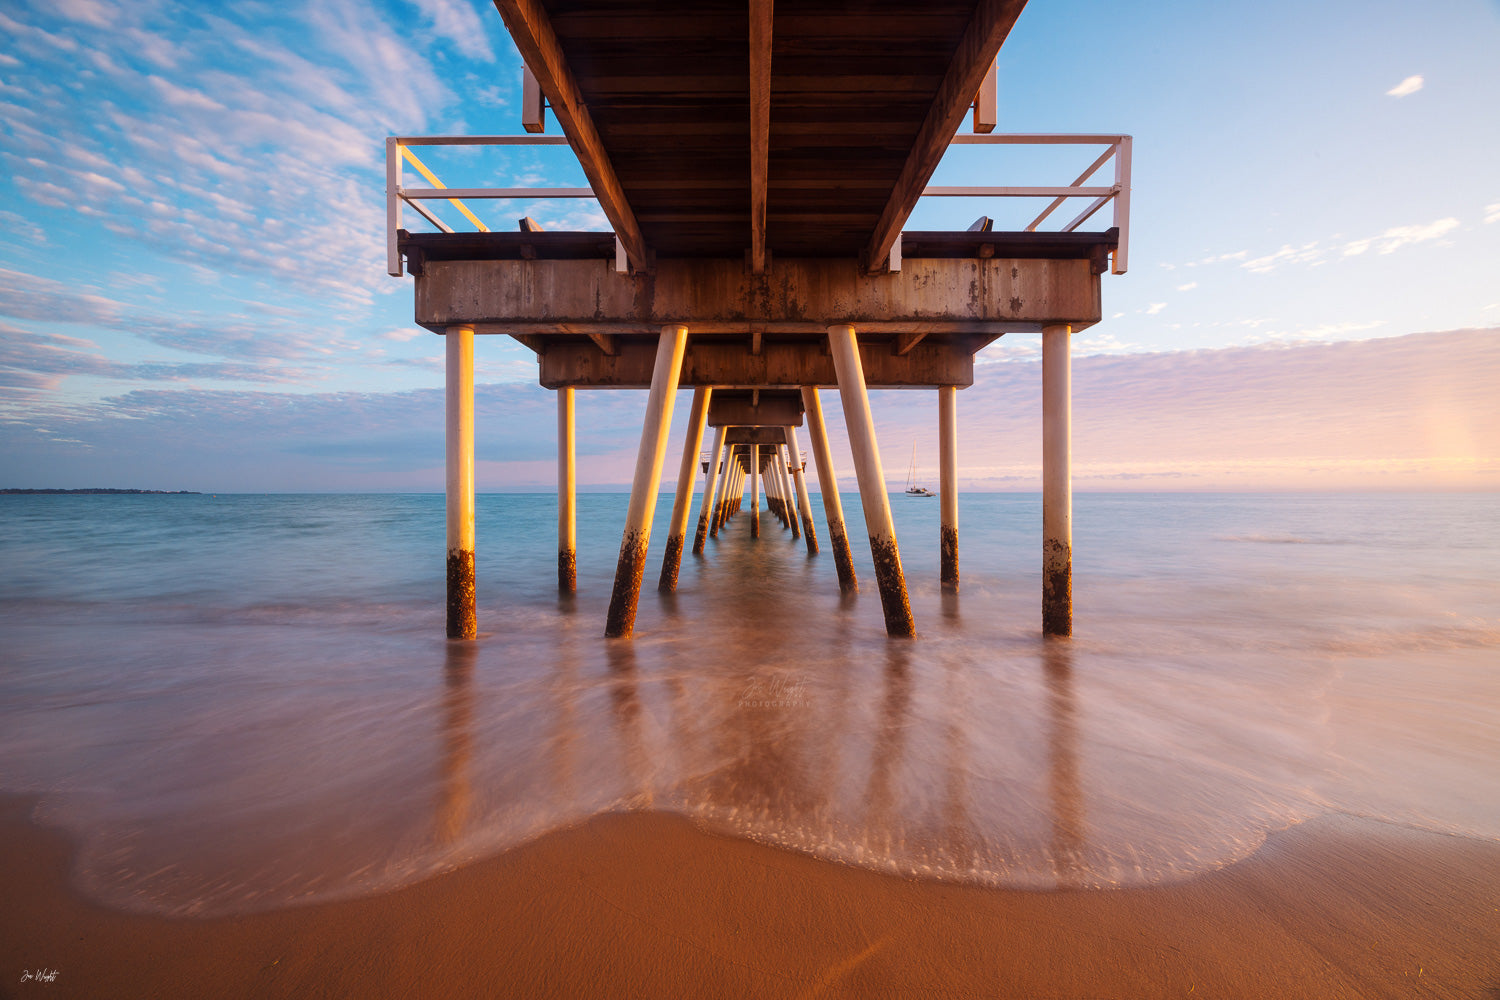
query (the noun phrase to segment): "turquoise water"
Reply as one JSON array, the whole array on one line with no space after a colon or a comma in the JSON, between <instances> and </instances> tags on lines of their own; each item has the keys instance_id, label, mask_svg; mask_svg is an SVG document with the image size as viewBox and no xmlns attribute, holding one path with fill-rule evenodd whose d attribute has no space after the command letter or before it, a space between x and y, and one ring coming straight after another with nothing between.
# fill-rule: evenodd
<instances>
[{"instance_id":1,"label":"turquoise water","mask_svg":"<svg viewBox=\"0 0 1500 1000\"><path fill-rule=\"evenodd\" d=\"M989 885L1103 888L1178 879L1246 857L1273 831L1330 810L1500 840L1500 499L1493 495L1077 495L1075 502L1075 638L1040 639L1040 498L1024 494L978 494L961 498L961 596L938 592L938 500L892 497L919 639L886 639L867 546L854 546L863 592L841 599L820 511L817 557L766 516L757 542L742 514L700 558L686 557L675 596L654 591L671 498L661 500L634 640L601 638L627 497L579 495L579 595L557 596L555 496L485 495L478 503L479 642L446 643L443 631L444 507L441 496L0 496L0 791L40 794L39 816L79 839L78 884L114 906L180 914L224 913L381 890L487 855L605 810L660 808L691 816L705 828L884 871ZM857 496L843 496L852 540L864 540Z\"/></svg>"}]
</instances>

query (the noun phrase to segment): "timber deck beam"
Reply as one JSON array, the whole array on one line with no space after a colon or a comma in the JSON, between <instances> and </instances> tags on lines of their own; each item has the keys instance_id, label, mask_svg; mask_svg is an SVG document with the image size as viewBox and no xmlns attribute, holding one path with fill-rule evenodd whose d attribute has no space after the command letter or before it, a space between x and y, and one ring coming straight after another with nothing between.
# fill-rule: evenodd
<instances>
[{"instance_id":1,"label":"timber deck beam","mask_svg":"<svg viewBox=\"0 0 1500 1000\"><path fill-rule=\"evenodd\" d=\"M621 273L613 264L613 240L599 234L545 233L439 234L403 237L415 277L416 323L438 333L459 324L477 333L514 335L538 354L542 386L646 388L650 382L658 332L664 324L681 323L692 332L681 375L683 386L794 388L838 383L825 341L829 324L848 324L858 329L867 382L882 387L966 386L972 383L973 354L1006 332L1035 332L1060 323L1079 330L1100 321L1102 262L1117 237L1111 233L913 233L912 249L932 256L906 254L900 271L868 275L853 258L775 258L760 275L750 272L742 259L698 258L657 260L654 272Z\"/></svg>"}]
</instances>

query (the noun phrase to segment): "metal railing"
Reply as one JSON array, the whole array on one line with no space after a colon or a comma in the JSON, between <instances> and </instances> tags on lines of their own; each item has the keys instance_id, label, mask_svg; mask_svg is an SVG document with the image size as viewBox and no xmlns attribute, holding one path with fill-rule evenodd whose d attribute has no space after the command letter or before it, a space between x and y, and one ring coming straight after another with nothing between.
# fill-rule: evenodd
<instances>
[{"instance_id":1,"label":"metal railing","mask_svg":"<svg viewBox=\"0 0 1500 1000\"><path fill-rule=\"evenodd\" d=\"M1125 274L1128 262L1128 250L1132 136L1126 135L1077 134L962 134L954 137L950 145L1101 145L1107 147L1069 186L1060 187L929 186L923 190L923 197L1049 197L1053 199L1024 229L1032 233L1058 208L1071 198L1085 197L1093 199L1075 218L1061 228L1060 232L1073 232L1107 204L1113 201L1113 224L1119 231L1119 242L1113 257L1111 269L1114 274ZM1114 159L1114 180L1111 186L1084 186L1110 159Z\"/></svg>"},{"instance_id":2,"label":"metal railing","mask_svg":"<svg viewBox=\"0 0 1500 1000\"><path fill-rule=\"evenodd\" d=\"M1125 274L1128 260L1131 153L1132 136L1080 134L964 134L953 137L951 145L1101 145L1107 148L1069 186L929 186L923 190L923 197L963 197L1052 198L1050 204L1024 229L1031 233L1070 198L1092 198L1090 203L1059 231L1071 232L1113 201L1113 224L1120 232L1111 267L1113 274ZM402 205L409 206L443 233L455 231L423 203L447 200L482 233L490 230L463 201L470 200L528 200L562 198L596 198L591 188L541 187L492 188L447 188L414 153L412 146L508 146L567 145L566 137L530 134L518 136L462 136L388 137L386 141L388 274L399 277L404 273L397 235L402 226ZM1085 184L1112 158L1114 162L1114 184L1107 186ZM403 185L403 163L410 163L432 187L407 187ZM617 249L617 266L623 267L623 253Z\"/></svg>"},{"instance_id":3,"label":"metal railing","mask_svg":"<svg viewBox=\"0 0 1500 1000\"><path fill-rule=\"evenodd\" d=\"M464 200L532 200L546 198L596 198L591 188L539 187L494 188L447 188L437 177L410 149L415 146L567 146L567 138L562 136L523 135L519 136L457 136L387 137L386 142L387 205L387 244L388 274L399 277L404 273L397 235L402 226L402 206L408 205L440 231L450 233L455 231L422 203L431 201L447 200L481 232L489 232L488 227L464 204ZM433 186L417 188L403 186L403 163L409 163Z\"/></svg>"}]
</instances>

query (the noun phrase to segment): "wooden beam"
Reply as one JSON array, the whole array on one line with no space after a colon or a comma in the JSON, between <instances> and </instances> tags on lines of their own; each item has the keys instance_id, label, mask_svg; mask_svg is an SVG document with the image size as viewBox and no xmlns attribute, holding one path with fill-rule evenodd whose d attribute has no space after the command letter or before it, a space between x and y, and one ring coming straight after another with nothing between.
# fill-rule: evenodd
<instances>
[{"instance_id":1,"label":"wooden beam","mask_svg":"<svg viewBox=\"0 0 1500 1000\"><path fill-rule=\"evenodd\" d=\"M892 352L897 356L905 356L926 336L926 332L907 332L898 334Z\"/></svg>"},{"instance_id":2,"label":"wooden beam","mask_svg":"<svg viewBox=\"0 0 1500 1000\"><path fill-rule=\"evenodd\" d=\"M685 351L680 376L680 387L715 386L717 394L733 388L773 390L838 384L833 360L809 340L770 344L759 358L748 354L743 343L695 337ZM539 358L538 377L542 386L552 390L569 384L581 388L616 389L648 388L651 383L654 345L643 339L620 339L618 356L605 356L581 337L553 340ZM887 344L877 340L859 347L867 385L884 388L933 388L948 384L962 388L973 384L974 356L968 343L947 342L929 338L904 357L893 357Z\"/></svg>"},{"instance_id":3,"label":"wooden beam","mask_svg":"<svg viewBox=\"0 0 1500 1000\"><path fill-rule=\"evenodd\" d=\"M649 268L647 247L634 213L625 196L576 81L566 62L559 42L540 0L493 0L526 65L531 70L558 119L601 206L622 244L632 266L640 272Z\"/></svg>"},{"instance_id":4,"label":"wooden beam","mask_svg":"<svg viewBox=\"0 0 1500 1000\"><path fill-rule=\"evenodd\" d=\"M899 275L873 279L860 275L857 261L849 258L780 259L765 276L747 275L742 259L660 259L654 276L623 277L601 260L533 260L428 261L416 286L415 322L433 331L457 324L473 324L477 334L504 333L582 334L587 332L648 335L675 316L687 317L695 334L726 334L740 338L741 351L751 347L747 329L763 331L761 353L767 355L785 334L815 334L819 321L859 322L861 331L881 336L905 333L998 335L1067 322L1078 330L1101 320L1100 278L1089 259L1022 259L997 256L992 258L907 258Z\"/></svg>"},{"instance_id":5,"label":"wooden beam","mask_svg":"<svg viewBox=\"0 0 1500 1000\"><path fill-rule=\"evenodd\" d=\"M712 399L707 419L709 426L801 426L803 419L803 404L798 389L779 392L761 392L757 401L752 393L730 390L717 391Z\"/></svg>"},{"instance_id":6,"label":"wooden beam","mask_svg":"<svg viewBox=\"0 0 1500 1000\"><path fill-rule=\"evenodd\" d=\"M763 425L761 426L736 426L728 428L726 435L726 443L733 445L756 445L767 446L785 444L785 429L780 426Z\"/></svg>"},{"instance_id":7,"label":"wooden beam","mask_svg":"<svg viewBox=\"0 0 1500 1000\"><path fill-rule=\"evenodd\" d=\"M940 161L981 86L1011 28L1024 7L1027 0L980 0L935 96L896 183L864 251L864 266L869 273L886 270L890 248Z\"/></svg>"},{"instance_id":8,"label":"wooden beam","mask_svg":"<svg viewBox=\"0 0 1500 1000\"><path fill-rule=\"evenodd\" d=\"M593 341L606 356L615 357L618 353L618 348L616 336L609 333L597 333L591 332L586 335Z\"/></svg>"},{"instance_id":9,"label":"wooden beam","mask_svg":"<svg viewBox=\"0 0 1500 1000\"><path fill-rule=\"evenodd\" d=\"M991 63L973 103L972 131L977 134L987 134L993 132L997 123L997 73L995 64Z\"/></svg>"},{"instance_id":10,"label":"wooden beam","mask_svg":"<svg viewBox=\"0 0 1500 1000\"><path fill-rule=\"evenodd\" d=\"M536 78L529 67L523 66L522 124L525 131L529 133L543 133L545 129L545 104Z\"/></svg>"},{"instance_id":11,"label":"wooden beam","mask_svg":"<svg viewBox=\"0 0 1500 1000\"><path fill-rule=\"evenodd\" d=\"M755 274L764 273L766 265L766 230L768 166L773 0L749 0L749 71L751 271Z\"/></svg>"}]
</instances>

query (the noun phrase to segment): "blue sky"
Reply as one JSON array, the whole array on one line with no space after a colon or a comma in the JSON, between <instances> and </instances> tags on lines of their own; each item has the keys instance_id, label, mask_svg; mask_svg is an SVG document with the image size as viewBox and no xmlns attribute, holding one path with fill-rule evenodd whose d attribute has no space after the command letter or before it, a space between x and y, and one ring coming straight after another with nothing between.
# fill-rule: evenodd
<instances>
[{"instance_id":1,"label":"blue sky","mask_svg":"<svg viewBox=\"0 0 1500 1000\"><path fill-rule=\"evenodd\" d=\"M520 62L493 7L475 0L213 4L11 0L0 6L0 187L0 486L118 486L201 489L441 489L441 340L411 326L411 282L384 274L383 139L388 134L519 133ZM1127 132L1136 136L1131 273L1105 281L1105 322L1077 336L1080 364L1081 378L1124 364L1136 375L1099 384L1098 414L1119 425L1128 387L1176 378L1201 408L1181 413L1182 432L1154 438L1141 410L1139 464L1185 461L1208 431L1231 458L1249 447L1237 392L1195 392L1250 366L1264 379L1295 384L1322 345L1500 325L1500 3L1490 0L1414 3L1129 4L1032 0L1000 56L1001 131ZM552 399L535 387L531 354L504 337L480 344L482 489L551 487ZM583 483L622 483L638 433L642 394L598 393L581 400ZM1348 398L1324 417L1358 426L1423 424L1422 414L1390 412L1408 379L1388 366L1393 349L1354 346L1327 375L1366 388L1370 414ZM498 157L433 157L450 184L582 184L567 156L529 150ZM1500 462L1495 401L1460 386L1442 411L1468 424L1428 450L1482 471ZM964 152L941 167L938 183L1065 183L1084 165ZM959 398L972 413L1000 412L999 387L1031 384L1038 342L1012 335L986 352L977 385ZM1407 357L1429 379L1500 383L1485 337L1431 341L1473 357ZM1310 461L1379 461L1340 437L1303 444L1288 438L1275 484L1330 485L1295 473ZM932 426L921 401L875 407L892 470ZM1037 457L1000 451L982 437L965 459L975 485L1025 484ZM497 229L528 213L559 227L607 228L591 207L556 202L495 208ZM923 203L912 228L962 226L983 212L1005 219L1005 206ZM1450 466L1432 483L1495 486L1493 470L1465 479ZM1197 485L1256 485L1251 473ZM1467 456L1438 452L1466 440Z\"/></svg>"}]
</instances>

